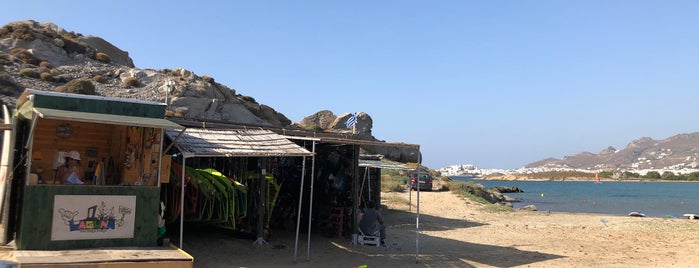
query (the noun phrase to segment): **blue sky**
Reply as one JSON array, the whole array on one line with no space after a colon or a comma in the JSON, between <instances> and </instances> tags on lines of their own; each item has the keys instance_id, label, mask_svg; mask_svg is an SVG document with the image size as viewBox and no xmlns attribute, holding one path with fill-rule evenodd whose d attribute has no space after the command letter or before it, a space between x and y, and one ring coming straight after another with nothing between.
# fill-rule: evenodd
<instances>
[{"instance_id":1,"label":"blue sky","mask_svg":"<svg viewBox=\"0 0 699 268\"><path fill-rule=\"evenodd\" d=\"M585 151L596 153L610 145L622 150L632 140L645 136L657 139L699 131L697 106L699 77L699 1L246 1L166 1L109 1L26 1L6 1L0 14L0 23L29 19L41 22L51 22L69 31L101 37L129 53L137 68L168 69L182 67L200 75L206 75L277 110L296 122L320 110L330 110L335 113L366 112L374 119L373 135L380 140L420 144L425 166L436 168L454 164L471 163L483 168L515 168L549 157L559 158Z\"/></svg>"}]
</instances>

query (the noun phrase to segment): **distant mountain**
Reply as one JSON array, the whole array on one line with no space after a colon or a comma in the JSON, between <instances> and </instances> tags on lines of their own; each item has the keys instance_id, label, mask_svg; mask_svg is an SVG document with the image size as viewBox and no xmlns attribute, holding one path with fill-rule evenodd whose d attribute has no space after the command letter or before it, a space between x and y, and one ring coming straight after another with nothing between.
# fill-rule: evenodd
<instances>
[{"instance_id":1,"label":"distant mountain","mask_svg":"<svg viewBox=\"0 0 699 268\"><path fill-rule=\"evenodd\" d=\"M623 150L617 150L613 147L608 147L597 153L584 152L571 156L566 156L561 159L550 158L527 164L524 168L541 168L539 167L556 168L593 169L614 170L671 169L694 168L699 167L699 132L694 133L676 135L663 140L654 140L648 137L640 138L631 142Z\"/></svg>"}]
</instances>

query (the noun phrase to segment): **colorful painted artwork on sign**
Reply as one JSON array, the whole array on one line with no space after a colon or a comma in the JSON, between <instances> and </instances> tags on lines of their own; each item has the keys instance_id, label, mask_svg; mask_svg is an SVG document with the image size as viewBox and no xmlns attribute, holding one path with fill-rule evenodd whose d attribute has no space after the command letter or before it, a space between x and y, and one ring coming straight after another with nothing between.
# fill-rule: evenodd
<instances>
[{"instance_id":1,"label":"colorful painted artwork on sign","mask_svg":"<svg viewBox=\"0 0 699 268\"><path fill-rule=\"evenodd\" d=\"M133 238L135 221L136 196L115 196L93 195L56 195L54 201L54 208L51 241L64 240L100 239L121 238Z\"/></svg>"}]
</instances>

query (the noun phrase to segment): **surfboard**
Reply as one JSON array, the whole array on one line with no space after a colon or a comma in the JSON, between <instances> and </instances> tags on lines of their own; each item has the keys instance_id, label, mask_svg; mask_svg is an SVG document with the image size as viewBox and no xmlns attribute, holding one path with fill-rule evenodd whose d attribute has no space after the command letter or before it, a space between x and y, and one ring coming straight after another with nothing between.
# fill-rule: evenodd
<instances>
[{"instance_id":1,"label":"surfboard","mask_svg":"<svg viewBox=\"0 0 699 268\"><path fill-rule=\"evenodd\" d=\"M1 215L0 224L2 227L2 232L0 232L0 242L4 244L6 242L7 235L9 230L6 229L9 219L9 199L9 194L5 194L9 187L9 183L8 178L11 173L9 166L11 162L12 154L12 146L11 142L12 136L12 129L3 130L3 136L2 151L0 155L0 217ZM3 114L4 124L11 125L11 116L6 105L3 105Z\"/></svg>"}]
</instances>

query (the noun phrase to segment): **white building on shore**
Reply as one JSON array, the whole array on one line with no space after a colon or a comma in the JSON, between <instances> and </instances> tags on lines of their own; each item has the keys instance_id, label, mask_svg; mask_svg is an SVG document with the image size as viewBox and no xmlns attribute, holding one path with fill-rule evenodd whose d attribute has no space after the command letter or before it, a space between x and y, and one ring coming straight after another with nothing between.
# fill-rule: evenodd
<instances>
[{"instance_id":1,"label":"white building on shore","mask_svg":"<svg viewBox=\"0 0 699 268\"><path fill-rule=\"evenodd\" d=\"M480 169L476 166L472 164L458 164L440 168L436 170L443 176L481 176L495 174L528 174L548 172L574 171L590 173L595 173L603 171L601 170L580 169L566 168L557 168L543 167L531 168L503 169ZM662 174L665 172L671 172L676 175L693 173L695 172L699 172L699 169L693 168L689 168L679 165L677 167L673 167L658 169L639 169L621 170L621 172L627 171L637 173L642 176L644 176L649 172L654 171Z\"/></svg>"}]
</instances>

